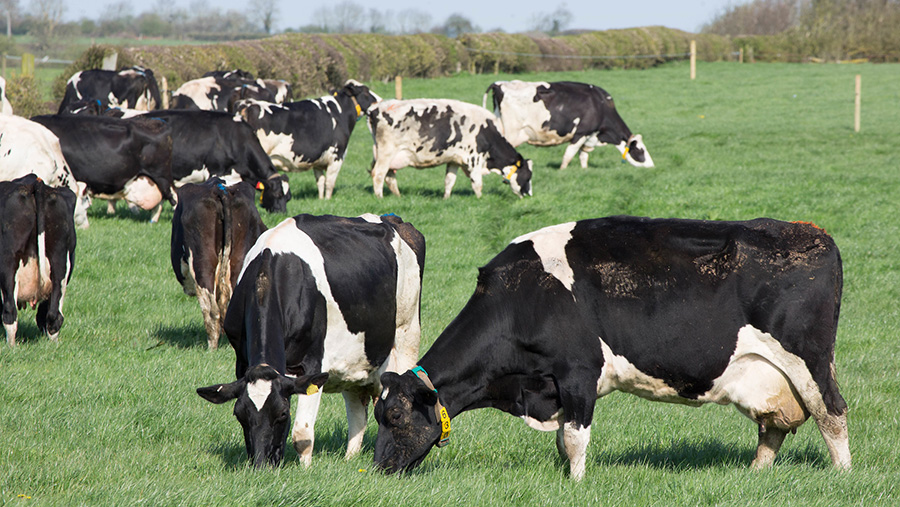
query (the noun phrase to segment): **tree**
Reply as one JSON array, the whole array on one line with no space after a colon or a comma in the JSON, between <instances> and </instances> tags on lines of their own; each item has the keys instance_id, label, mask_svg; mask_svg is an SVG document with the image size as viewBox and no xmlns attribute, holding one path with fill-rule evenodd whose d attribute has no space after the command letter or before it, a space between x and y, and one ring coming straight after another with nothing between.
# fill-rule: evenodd
<instances>
[{"instance_id":1,"label":"tree","mask_svg":"<svg viewBox=\"0 0 900 507\"><path fill-rule=\"evenodd\" d=\"M445 35L451 38L455 38L461 34L466 33L473 33L479 31L478 27L474 26L470 20L462 15L457 13L456 13L449 16L442 26L435 27L434 31Z\"/></svg>"},{"instance_id":2,"label":"tree","mask_svg":"<svg viewBox=\"0 0 900 507\"><path fill-rule=\"evenodd\" d=\"M266 34L271 34L275 20L278 14L278 0L251 0L248 16L255 21L262 27Z\"/></svg>"},{"instance_id":3,"label":"tree","mask_svg":"<svg viewBox=\"0 0 900 507\"><path fill-rule=\"evenodd\" d=\"M552 36L557 35L566 29L570 24L573 17L572 13L567 9L564 3L551 13L538 13L532 16L532 29L536 31L544 32Z\"/></svg>"},{"instance_id":4,"label":"tree","mask_svg":"<svg viewBox=\"0 0 900 507\"><path fill-rule=\"evenodd\" d=\"M38 45L40 49L45 49L51 46L54 41L56 28L62 21L63 16L65 12L65 6L62 0L32 0L31 3L33 13L36 19L32 29L34 31L33 35L39 40Z\"/></svg>"},{"instance_id":5,"label":"tree","mask_svg":"<svg viewBox=\"0 0 900 507\"><path fill-rule=\"evenodd\" d=\"M334 31L341 33L358 33L363 31L364 24L365 10L362 6L352 1L347 0L335 5L332 10L334 22Z\"/></svg>"},{"instance_id":6,"label":"tree","mask_svg":"<svg viewBox=\"0 0 900 507\"><path fill-rule=\"evenodd\" d=\"M396 19L396 33L405 34L410 34L421 33L427 30L431 23L431 15L424 11L417 9L405 9L397 14Z\"/></svg>"}]
</instances>

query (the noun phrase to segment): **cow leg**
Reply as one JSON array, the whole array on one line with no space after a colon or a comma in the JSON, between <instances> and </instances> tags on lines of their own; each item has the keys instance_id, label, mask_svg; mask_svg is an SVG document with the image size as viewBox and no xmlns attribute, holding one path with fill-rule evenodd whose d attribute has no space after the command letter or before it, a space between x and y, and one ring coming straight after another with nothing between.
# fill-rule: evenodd
<instances>
[{"instance_id":1,"label":"cow leg","mask_svg":"<svg viewBox=\"0 0 900 507\"><path fill-rule=\"evenodd\" d=\"M383 188L386 177L389 171L389 167L387 163L382 163L380 158L377 158L371 172L373 181L373 190L376 197L383 198Z\"/></svg>"},{"instance_id":2,"label":"cow leg","mask_svg":"<svg viewBox=\"0 0 900 507\"><path fill-rule=\"evenodd\" d=\"M319 199L325 199L325 171L322 169L317 167L313 169L317 188L318 194Z\"/></svg>"},{"instance_id":3,"label":"cow leg","mask_svg":"<svg viewBox=\"0 0 900 507\"><path fill-rule=\"evenodd\" d=\"M16 305L17 294L14 269L9 273L4 273L0 279L0 301L2 301L2 316L0 316L5 330L7 341L9 346L16 346L17 322L17 303Z\"/></svg>"},{"instance_id":4,"label":"cow leg","mask_svg":"<svg viewBox=\"0 0 900 507\"><path fill-rule=\"evenodd\" d=\"M769 467L774 461L776 455L786 437L787 431L781 429L773 426L769 426L759 425L759 431L758 444L756 456L751 465L754 469L761 469Z\"/></svg>"},{"instance_id":5,"label":"cow leg","mask_svg":"<svg viewBox=\"0 0 900 507\"><path fill-rule=\"evenodd\" d=\"M456 181L459 167L458 165L448 163L446 169L444 191L444 199L448 199L451 194Z\"/></svg>"},{"instance_id":6,"label":"cow leg","mask_svg":"<svg viewBox=\"0 0 900 507\"><path fill-rule=\"evenodd\" d=\"M463 167L465 174L470 178L473 190L477 198L482 198L483 181L483 177L484 171L478 168L474 168Z\"/></svg>"},{"instance_id":7,"label":"cow leg","mask_svg":"<svg viewBox=\"0 0 900 507\"><path fill-rule=\"evenodd\" d=\"M349 459L355 456L360 451L366 427L367 417L366 395L358 392L344 391L342 394L344 399L348 423L348 443L345 458Z\"/></svg>"},{"instance_id":8,"label":"cow leg","mask_svg":"<svg viewBox=\"0 0 900 507\"><path fill-rule=\"evenodd\" d=\"M816 422L828 448L832 461L833 466L838 469L851 470L851 456L849 448L849 438L846 414L846 410L839 415L826 414L820 419L816 418Z\"/></svg>"},{"instance_id":9,"label":"cow leg","mask_svg":"<svg viewBox=\"0 0 900 507\"><path fill-rule=\"evenodd\" d=\"M561 429L563 433L563 443L566 455L570 464L570 476L576 480L581 480L585 472L586 453L590 438L590 425L584 426L575 421L567 421Z\"/></svg>"},{"instance_id":10,"label":"cow leg","mask_svg":"<svg viewBox=\"0 0 900 507\"><path fill-rule=\"evenodd\" d=\"M300 458L301 463L310 466L314 444L314 426L317 416L321 400L322 392L320 391L314 394L298 396L297 411L292 431L292 439L293 445Z\"/></svg>"},{"instance_id":11,"label":"cow leg","mask_svg":"<svg viewBox=\"0 0 900 507\"><path fill-rule=\"evenodd\" d=\"M583 137L568 145L565 150L560 168L560 170L566 169L568 165L574 157L581 149L584 144L588 138L587 137Z\"/></svg>"},{"instance_id":12,"label":"cow leg","mask_svg":"<svg viewBox=\"0 0 900 507\"><path fill-rule=\"evenodd\" d=\"M394 196L401 197L396 177L396 170L391 169L387 173L385 179L389 189Z\"/></svg>"},{"instance_id":13,"label":"cow leg","mask_svg":"<svg viewBox=\"0 0 900 507\"><path fill-rule=\"evenodd\" d=\"M331 199L336 181L337 178L342 166L343 160L339 160L329 164L326 170L325 181L325 190L324 199ZM321 191L320 193L320 199L321 197Z\"/></svg>"},{"instance_id":14,"label":"cow leg","mask_svg":"<svg viewBox=\"0 0 900 507\"><path fill-rule=\"evenodd\" d=\"M560 457L564 460L568 460L568 454L566 450L565 443L565 426L562 424L556 432L556 438L555 440L558 453Z\"/></svg>"},{"instance_id":15,"label":"cow leg","mask_svg":"<svg viewBox=\"0 0 900 507\"><path fill-rule=\"evenodd\" d=\"M217 349L221 325L219 307L215 295L215 289L210 290L198 284L198 288L197 295L204 321L204 324L208 339L208 349L213 350Z\"/></svg>"},{"instance_id":16,"label":"cow leg","mask_svg":"<svg viewBox=\"0 0 900 507\"><path fill-rule=\"evenodd\" d=\"M581 150L579 153L579 158L580 164L583 169L586 169L588 166L589 152L587 151Z\"/></svg>"},{"instance_id":17,"label":"cow leg","mask_svg":"<svg viewBox=\"0 0 900 507\"><path fill-rule=\"evenodd\" d=\"M159 219L161 215L162 207L162 202L161 202L155 207L153 215L151 216L150 223L158 223Z\"/></svg>"},{"instance_id":18,"label":"cow leg","mask_svg":"<svg viewBox=\"0 0 900 507\"><path fill-rule=\"evenodd\" d=\"M108 200L107 203L107 214L112 215L116 214L116 206L117 200Z\"/></svg>"}]
</instances>

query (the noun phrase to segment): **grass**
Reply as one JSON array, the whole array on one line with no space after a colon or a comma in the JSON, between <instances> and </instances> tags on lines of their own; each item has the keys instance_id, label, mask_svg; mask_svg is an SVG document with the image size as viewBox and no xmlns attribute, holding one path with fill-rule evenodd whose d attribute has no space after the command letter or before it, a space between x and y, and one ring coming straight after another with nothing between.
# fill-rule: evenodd
<instances>
[{"instance_id":1,"label":"grass","mask_svg":"<svg viewBox=\"0 0 900 507\"><path fill-rule=\"evenodd\" d=\"M519 200L494 176L486 177L484 198L477 200L462 175L450 201L442 201L443 168L399 171L402 198L374 199L368 174L372 143L364 124L358 124L332 201L318 202L311 173L293 174L289 214L396 213L423 231L428 243L422 312L422 353L471 296L477 270L517 235L559 222L616 214L712 219L747 219L761 216L815 222L833 235L843 254L845 277L844 303L837 345L837 374L848 405L854 471L833 472L824 442L811 421L787 439L773 469L757 472L747 469L756 446L756 426L729 407L708 406L699 409L655 403L616 393L597 402L585 480L569 481L566 466L555 454L554 434L531 431L519 420L493 409L468 412L455 419L451 446L433 451L417 471L401 479L372 472L375 425L371 418L361 455L345 462L346 423L340 396L325 396L317 424L313 466L304 469L290 445L282 468L258 471L247 467L241 431L228 406L209 405L193 392L198 387L232 380L234 355L229 346L208 353L198 303L182 294L169 265L170 208L156 226L123 210L107 218L103 202L90 210L91 228L78 233L76 264L65 307L66 320L57 345L38 335L32 309L20 312L20 342L14 350L0 345L0 503L135 505L411 505L415 504L546 505L896 505L900 500L898 459L900 376L898 346L900 279L896 196L900 194L896 65L824 65L700 63L697 81L689 81L687 64L679 63L644 71L605 71L514 76L457 76L433 81L404 79L404 97L450 97L480 104L483 91L493 79L576 80L597 83L609 91L632 130L642 134L657 168L640 170L621 163L613 147L597 148L586 171L575 164L559 172L563 148L520 148L535 163L534 198ZM863 74L863 132L853 133L853 75ZM377 94L393 97L393 83L371 83ZM271 227L286 216L262 214Z\"/></svg>"}]
</instances>

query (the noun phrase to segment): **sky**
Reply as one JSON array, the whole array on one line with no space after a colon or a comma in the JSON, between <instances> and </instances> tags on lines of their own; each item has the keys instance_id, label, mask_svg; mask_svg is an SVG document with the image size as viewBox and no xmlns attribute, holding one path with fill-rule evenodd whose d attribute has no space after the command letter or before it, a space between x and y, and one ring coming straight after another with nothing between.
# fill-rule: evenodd
<instances>
[{"instance_id":1,"label":"sky","mask_svg":"<svg viewBox=\"0 0 900 507\"><path fill-rule=\"evenodd\" d=\"M745 0L627 0L609 1L567 0L560 2L525 0L515 2L474 0L434 1L382 0L378 2L367 2L363 0L351 0L366 9L375 8L382 12L416 9L431 13L433 25L440 24L452 14L460 14L468 18L483 32L499 28L510 33L526 31L531 27L536 15L552 13L558 6L564 6L574 15L570 29L588 29L601 30L659 25L694 32L729 6L744 3ZM341 0L277 0L279 14L275 27L277 31L307 25L313 23L312 14L319 8L332 6ZM69 21L83 18L98 19L108 5L118 3L123 0L63 0L65 7L64 18ZM207 4L223 12L229 10L246 12L251 3L247 0L205 0ZM132 13L136 15L151 10L156 0L124 0L131 5ZM177 7L188 8L195 0L172 0ZM28 10L31 0L20 0L20 4Z\"/></svg>"}]
</instances>

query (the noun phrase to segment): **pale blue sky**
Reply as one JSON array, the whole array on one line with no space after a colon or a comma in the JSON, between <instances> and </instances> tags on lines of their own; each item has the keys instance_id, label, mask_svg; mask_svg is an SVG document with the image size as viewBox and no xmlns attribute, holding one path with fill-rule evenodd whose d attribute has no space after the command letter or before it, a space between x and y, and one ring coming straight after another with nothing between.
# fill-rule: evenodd
<instances>
[{"instance_id":1,"label":"pale blue sky","mask_svg":"<svg viewBox=\"0 0 900 507\"><path fill-rule=\"evenodd\" d=\"M595 29L599 30L659 25L694 32L728 6L743 3L747 0L628 0L606 1L567 0L563 2L551 2L531 0L507 1L460 0L435 2L431 1L383 0L376 2L352 1L366 9L375 8L382 12L392 11L396 13L408 9L418 9L432 14L432 24L439 24L452 14L458 13L468 18L482 30L501 28L509 33L528 30L537 14L548 14L563 4L573 15L572 28ZM278 0L279 15L275 28L279 31L289 27L296 28L313 22L312 15L318 8L333 6L342 0L314 0L310 1ZM98 19L108 4L118 3L123 0L63 0L66 7L64 19L75 20L84 17ZM221 11L232 10L245 12L252 3L248 0L204 0ZM134 15L147 11L155 4L156 0L124 0L130 2ZM178 7L188 8L195 0L173 0ZM23 0L21 5L27 9L31 0Z\"/></svg>"}]
</instances>

